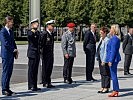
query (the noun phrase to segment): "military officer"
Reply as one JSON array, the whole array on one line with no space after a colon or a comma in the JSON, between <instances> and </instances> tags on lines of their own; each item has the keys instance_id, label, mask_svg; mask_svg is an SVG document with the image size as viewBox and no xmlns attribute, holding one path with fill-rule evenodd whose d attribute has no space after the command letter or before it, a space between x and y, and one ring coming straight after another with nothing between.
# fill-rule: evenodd
<instances>
[{"instance_id":1,"label":"military officer","mask_svg":"<svg viewBox=\"0 0 133 100\"><path fill-rule=\"evenodd\" d=\"M42 81L43 87L51 88L56 87L52 85L51 82L51 76L53 67L54 57L54 31L53 33L54 29L55 20L51 20L47 22L46 23L46 30L42 32Z\"/></svg>"},{"instance_id":2,"label":"military officer","mask_svg":"<svg viewBox=\"0 0 133 100\"><path fill-rule=\"evenodd\" d=\"M73 81L71 77L72 73L72 69L74 60L74 57L76 57L76 49L75 42L76 40L74 30L75 24L73 23L68 23L67 25L68 29L69 30L65 32L62 37L61 45L64 57L64 64L63 71L64 83L66 83L71 84Z\"/></svg>"},{"instance_id":3,"label":"military officer","mask_svg":"<svg viewBox=\"0 0 133 100\"><path fill-rule=\"evenodd\" d=\"M35 19L30 22L31 24L31 29L27 31L29 32L27 32L28 38L28 45L27 56L29 61L28 62L28 67L29 65L28 72L28 90L36 91L41 90L41 89L37 87L37 81L38 69L40 58L40 38L41 40L40 32L37 30L39 26L39 19L37 18Z\"/></svg>"}]
</instances>

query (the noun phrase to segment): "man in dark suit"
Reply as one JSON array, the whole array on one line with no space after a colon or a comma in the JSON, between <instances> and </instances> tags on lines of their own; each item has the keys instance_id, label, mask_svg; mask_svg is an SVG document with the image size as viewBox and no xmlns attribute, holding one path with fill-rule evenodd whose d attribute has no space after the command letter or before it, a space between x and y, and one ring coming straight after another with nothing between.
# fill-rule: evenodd
<instances>
[{"instance_id":1,"label":"man in dark suit","mask_svg":"<svg viewBox=\"0 0 133 100\"><path fill-rule=\"evenodd\" d=\"M29 60L28 63L29 68L28 69L28 90L36 91L41 90L41 89L37 87L37 81L38 69L40 58L40 42L41 36L39 31L37 30L39 25L39 19L37 19L39 18L35 19L30 22L31 24L31 29L27 31L29 32L27 32L28 38L28 45L27 56Z\"/></svg>"},{"instance_id":2,"label":"man in dark suit","mask_svg":"<svg viewBox=\"0 0 133 100\"><path fill-rule=\"evenodd\" d=\"M94 68L95 59L96 45L96 34L95 36L96 30L96 24L92 23L94 24L91 24L90 30L91 29L90 31L86 31L83 44L83 48L86 55L86 80L89 81L97 81L92 77L92 73Z\"/></svg>"},{"instance_id":3,"label":"man in dark suit","mask_svg":"<svg viewBox=\"0 0 133 100\"><path fill-rule=\"evenodd\" d=\"M123 47L123 51L125 55L124 68L124 75L131 75L131 73L129 71L132 58L133 50L133 28L129 28L129 33L124 36L124 39L122 47Z\"/></svg>"},{"instance_id":4,"label":"man in dark suit","mask_svg":"<svg viewBox=\"0 0 133 100\"><path fill-rule=\"evenodd\" d=\"M11 30L13 26L13 18L9 16L5 18L5 28L4 26L0 32L1 48L2 65L3 70L2 73L2 94L4 95L11 96L15 93L11 91L9 86L10 82L10 79L12 74L13 68L14 58L14 54L16 54L15 56L17 60L18 54L18 52L16 44L14 40L14 34L12 30Z\"/></svg>"},{"instance_id":5,"label":"man in dark suit","mask_svg":"<svg viewBox=\"0 0 133 100\"><path fill-rule=\"evenodd\" d=\"M51 82L51 76L53 68L54 56L54 31L53 33L54 29L55 20L51 20L47 22L46 23L46 30L42 32L42 81L43 87L51 88L56 87L52 85Z\"/></svg>"}]
</instances>

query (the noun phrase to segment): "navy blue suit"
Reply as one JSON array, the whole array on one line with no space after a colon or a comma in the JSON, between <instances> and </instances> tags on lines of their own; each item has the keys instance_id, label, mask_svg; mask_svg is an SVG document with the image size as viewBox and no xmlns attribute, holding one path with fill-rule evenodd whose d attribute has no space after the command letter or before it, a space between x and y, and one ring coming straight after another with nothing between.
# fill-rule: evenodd
<instances>
[{"instance_id":1,"label":"navy blue suit","mask_svg":"<svg viewBox=\"0 0 133 100\"><path fill-rule=\"evenodd\" d=\"M9 34L6 28L2 28L2 30L0 32L1 48L2 65L3 69L2 74L2 91L7 91L9 90L9 86L10 80L12 73L13 69L14 57L14 52L13 54L14 49L17 49L14 39L13 31L11 29Z\"/></svg>"},{"instance_id":2,"label":"navy blue suit","mask_svg":"<svg viewBox=\"0 0 133 100\"><path fill-rule=\"evenodd\" d=\"M115 35L113 36L112 36L108 43L107 48L107 55L106 60L107 62L111 62L112 64L112 66L110 66L110 70L111 76L113 83L113 90L115 91L119 91L119 87L117 75L117 66L119 62L121 59L119 51L120 45L120 39Z\"/></svg>"}]
</instances>

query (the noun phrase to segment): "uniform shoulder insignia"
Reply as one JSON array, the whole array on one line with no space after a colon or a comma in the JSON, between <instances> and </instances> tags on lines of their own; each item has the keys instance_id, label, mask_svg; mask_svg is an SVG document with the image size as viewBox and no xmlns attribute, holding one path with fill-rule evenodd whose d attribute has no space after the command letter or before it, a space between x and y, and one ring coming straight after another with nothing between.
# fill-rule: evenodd
<instances>
[{"instance_id":1,"label":"uniform shoulder insignia","mask_svg":"<svg viewBox=\"0 0 133 100\"><path fill-rule=\"evenodd\" d=\"M33 29L30 30L34 33L35 33L35 30Z\"/></svg>"}]
</instances>

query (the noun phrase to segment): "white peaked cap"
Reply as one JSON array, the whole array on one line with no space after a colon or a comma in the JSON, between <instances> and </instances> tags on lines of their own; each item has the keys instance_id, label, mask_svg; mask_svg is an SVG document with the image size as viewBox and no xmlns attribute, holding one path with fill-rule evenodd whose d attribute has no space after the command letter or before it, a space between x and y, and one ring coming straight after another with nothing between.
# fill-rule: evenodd
<instances>
[{"instance_id":1,"label":"white peaked cap","mask_svg":"<svg viewBox=\"0 0 133 100\"><path fill-rule=\"evenodd\" d=\"M34 19L30 22L31 24L35 22L39 22L39 18L36 18Z\"/></svg>"},{"instance_id":2,"label":"white peaked cap","mask_svg":"<svg viewBox=\"0 0 133 100\"><path fill-rule=\"evenodd\" d=\"M55 20L50 20L46 22L46 25L53 24L55 24Z\"/></svg>"}]
</instances>

